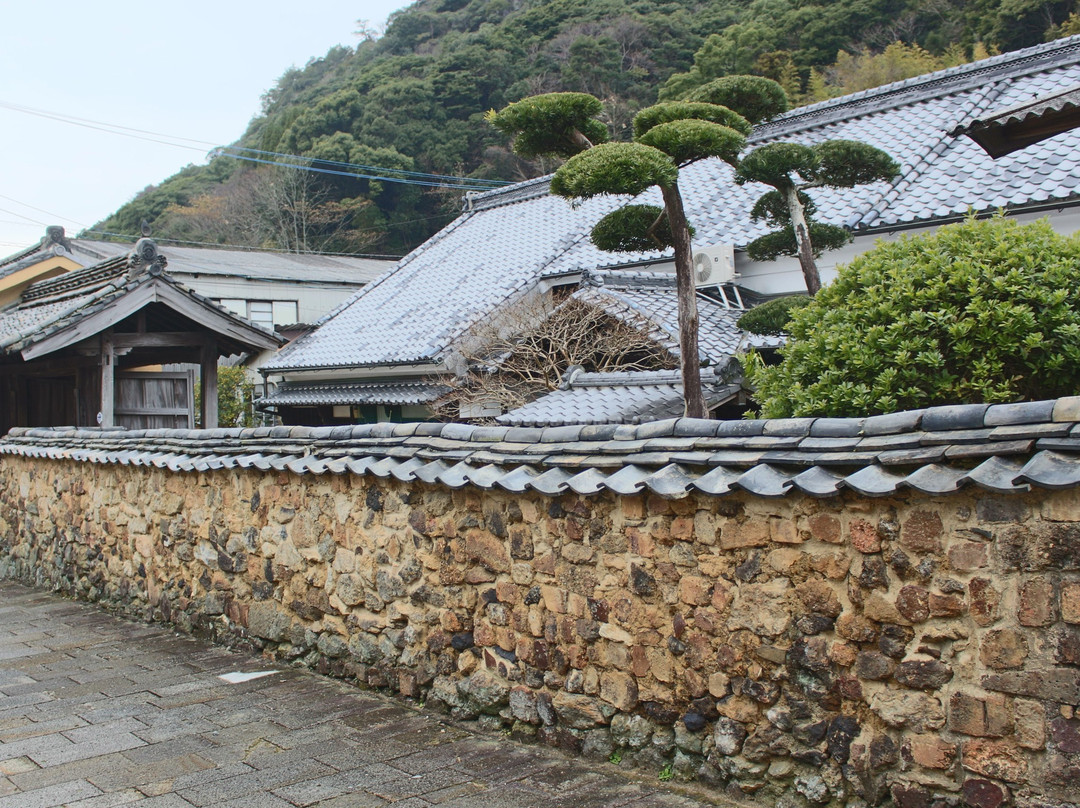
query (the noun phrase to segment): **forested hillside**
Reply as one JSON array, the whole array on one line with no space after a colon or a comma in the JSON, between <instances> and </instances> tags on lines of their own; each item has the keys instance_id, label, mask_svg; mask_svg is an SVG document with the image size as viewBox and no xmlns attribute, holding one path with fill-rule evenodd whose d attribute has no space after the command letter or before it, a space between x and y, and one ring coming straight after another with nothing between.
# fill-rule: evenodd
<instances>
[{"instance_id":1,"label":"forested hillside","mask_svg":"<svg viewBox=\"0 0 1080 808\"><path fill-rule=\"evenodd\" d=\"M146 218L157 238L298 250L403 253L436 231L458 212L465 184L427 175L469 178L477 189L486 181L515 181L538 175L553 166L522 161L509 151L506 139L483 121L485 111L535 93L563 90L590 92L604 99L608 124L616 138L626 135L634 112L660 97L671 97L711 77L733 73L756 73L777 79L801 104L994 53L1023 47L1078 30L1075 3L1026 0L511 0L421 0L392 16L384 33L362 31L356 48L340 47L282 76L263 99L263 109L236 144L203 166L191 166L141 194L94 229L133 236Z\"/></svg>"}]
</instances>

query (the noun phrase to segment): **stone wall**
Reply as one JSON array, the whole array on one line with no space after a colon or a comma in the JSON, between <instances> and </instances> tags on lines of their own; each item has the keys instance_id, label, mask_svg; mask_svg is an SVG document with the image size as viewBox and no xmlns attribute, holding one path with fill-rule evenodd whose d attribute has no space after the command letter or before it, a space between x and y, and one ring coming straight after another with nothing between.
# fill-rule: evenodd
<instances>
[{"instance_id":1,"label":"stone wall","mask_svg":"<svg viewBox=\"0 0 1080 808\"><path fill-rule=\"evenodd\" d=\"M904 498L704 496L667 500L651 496L549 497L411 484L346 474L321 476L247 470L176 473L153 468L5 456L0 462L0 574L105 603L139 617L158 619L416 699L488 725L590 756L644 766L705 782L721 792L778 805L1021 805L1076 805L1080 767L1080 582L1080 494L1075 490L1001 497L976 490L935 498L912 492Z\"/></svg>"}]
</instances>

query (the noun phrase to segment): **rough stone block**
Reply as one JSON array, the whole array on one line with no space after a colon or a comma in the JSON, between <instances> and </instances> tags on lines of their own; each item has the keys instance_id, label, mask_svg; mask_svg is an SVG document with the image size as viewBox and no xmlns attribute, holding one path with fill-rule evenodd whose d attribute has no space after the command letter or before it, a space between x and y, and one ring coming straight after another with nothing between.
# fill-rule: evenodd
<instances>
[{"instance_id":1,"label":"rough stone block","mask_svg":"<svg viewBox=\"0 0 1080 808\"><path fill-rule=\"evenodd\" d=\"M852 546L860 553L869 554L880 552L881 548L881 538L875 525L863 519L852 519L848 525L848 529Z\"/></svg>"},{"instance_id":2,"label":"rough stone block","mask_svg":"<svg viewBox=\"0 0 1080 808\"><path fill-rule=\"evenodd\" d=\"M1027 641L1023 633L1013 629L999 629L986 632L981 639L980 648L980 659L985 666L997 670L1011 669L1021 667L1026 659L1029 651Z\"/></svg>"},{"instance_id":3,"label":"rough stone block","mask_svg":"<svg viewBox=\"0 0 1080 808\"><path fill-rule=\"evenodd\" d=\"M1061 586L1061 616L1063 621L1073 624L1080 624L1080 582L1063 582Z\"/></svg>"},{"instance_id":4,"label":"rough stone block","mask_svg":"<svg viewBox=\"0 0 1080 808\"><path fill-rule=\"evenodd\" d=\"M605 701L611 704L621 711L628 712L634 709L638 701L638 689L635 680L628 674L618 671L606 671L600 674L600 697Z\"/></svg>"},{"instance_id":5,"label":"rough stone block","mask_svg":"<svg viewBox=\"0 0 1080 808\"><path fill-rule=\"evenodd\" d=\"M963 743L962 766L966 769L985 776L1012 782L1023 782L1028 772L1028 764L1022 752L1011 743L999 740L977 739Z\"/></svg>"},{"instance_id":6,"label":"rough stone block","mask_svg":"<svg viewBox=\"0 0 1080 808\"><path fill-rule=\"evenodd\" d=\"M1042 703L1018 698L1014 703L1015 727L1015 739L1021 747L1034 750L1041 750L1046 744L1046 709Z\"/></svg>"},{"instance_id":7,"label":"rough stone block","mask_svg":"<svg viewBox=\"0 0 1080 808\"><path fill-rule=\"evenodd\" d=\"M981 778L970 778L963 783L962 793L964 804L970 808L999 808L1007 802L1010 797L1009 790L1003 785Z\"/></svg>"},{"instance_id":8,"label":"rough stone block","mask_svg":"<svg viewBox=\"0 0 1080 808\"><path fill-rule=\"evenodd\" d=\"M820 512L809 517L807 523L812 537L817 540L829 543L838 544L842 542L841 522L839 518L834 515Z\"/></svg>"},{"instance_id":9,"label":"rough stone block","mask_svg":"<svg viewBox=\"0 0 1080 808\"><path fill-rule=\"evenodd\" d=\"M1013 724L1011 706L1006 698L999 694L993 694L983 697L977 696L958 690L950 696L948 728L953 732L976 737L1002 737L1012 732Z\"/></svg>"},{"instance_id":10,"label":"rough stone block","mask_svg":"<svg viewBox=\"0 0 1080 808\"><path fill-rule=\"evenodd\" d=\"M987 543L977 542L959 542L951 545L948 550L948 558L951 569L958 571L971 571L985 568L989 566L989 555Z\"/></svg>"},{"instance_id":11,"label":"rough stone block","mask_svg":"<svg viewBox=\"0 0 1080 808\"><path fill-rule=\"evenodd\" d=\"M918 586L909 585L903 587L898 594L896 600L896 607L899 612L906 620L915 623L927 620L930 615L930 596L927 590Z\"/></svg>"},{"instance_id":12,"label":"rough stone block","mask_svg":"<svg viewBox=\"0 0 1080 808\"><path fill-rule=\"evenodd\" d=\"M1039 670L1012 671L994 674L987 674L982 677L982 686L987 689L1018 696L1023 696L1072 705L1080 703L1080 669L1068 668L1047 668Z\"/></svg>"},{"instance_id":13,"label":"rough stone block","mask_svg":"<svg viewBox=\"0 0 1080 808\"><path fill-rule=\"evenodd\" d=\"M901 753L905 759L910 761L923 768L938 770L950 769L956 759L958 751L955 743L943 739L936 735L915 735L905 741Z\"/></svg>"},{"instance_id":14,"label":"rough stone block","mask_svg":"<svg viewBox=\"0 0 1080 808\"><path fill-rule=\"evenodd\" d=\"M1051 582L1042 578L1027 581L1021 585L1019 592L1019 600L1017 618L1021 625L1031 627L1039 627L1046 626L1053 622L1055 613L1054 602L1054 589Z\"/></svg>"},{"instance_id":15,"label":"rough stone block","mask_svg":"<svg viewBox=\"0 0 1080 808\"><path fill-rule=\"evenodd\" d=\"M923 553L932 553L940 551L943 528L941 517L936 511L914 511L902 523L900 537L900 544L911 551Z\"/></svg>"},{"instance_id":16,"label":"rough stone block","mask_svg":"<svg viewBox=\"0 0 1080 808\"><path fill-rule=\"evenodd\" d=\"M770 535L767 521L759 519L754 519L741 522L730 521L721 528L720 537L720 546L724 549L735 549L745 547L765 546L769 543Z\"/></svg>"},{"instance_id":17,"label":"rough stone block","mask_svg":"<svg viewBox=\"0 0 1080 808\"><path fill-rule=\"evenodd\" d=\"M708 579L698 576L683 576L679 582L679 589L681 602L694 606L711 604L713 583Z\"/></svg>"},{"instance_id":18,"label":"rough stone block","mask_svg":"<svg viewBox=\"0 0 1080 808\"><path fill-rule=\"evenodd\" d=\"M962 615L964 612L965 603L963 599L953 594L930 593L928 603L931 617L954 617Z\"/></svg>"},{"instance_id":19,"label":"rough stone block","mask_svg":"<svg viewBox=\"0 0 1080 808\"><path fill-rule=\"evenodd\" d=\"M980 626L989 626L998 619L998 608L1001 598L1001 593L995 588L990 580L985 578L973 578L969 583L970 612L973 620Z\"/></svg>"}]
</instances>

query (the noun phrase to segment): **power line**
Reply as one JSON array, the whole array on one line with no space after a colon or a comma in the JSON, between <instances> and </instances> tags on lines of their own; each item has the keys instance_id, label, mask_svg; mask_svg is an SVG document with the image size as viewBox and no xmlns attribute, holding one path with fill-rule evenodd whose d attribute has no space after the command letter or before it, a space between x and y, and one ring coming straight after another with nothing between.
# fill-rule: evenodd
<instances>
[{"instance_id":1,"label":"power line","mask_svg":"<svg viewBox=\"0 0 1080 808\"><path fill-rule=\"evenodd\" d=\"M470 184L456 184L445 181L430 181L417 179L365 174L316 167L240 155L230 154L231 158L262 164L279 166L332 175L371 180L429 187L445 188L452 190L491 190L490 186L481 186ZM301 157L296 159L307 160Z\"/></svg>"},{"instance_id":2,"label":"power line","mask_svg":"<svg viewBox=\"0 0 1080 808\"><path fill-rule=\"evenodd\" d=\"M19 218L44 227L48 226L46 223L20 213L4 208L0 208L0 212L15 216Z\"/></svg>"},{"instance_id":3,"label":"power line","mask_svg":"<svg viewBox=\"0 0 1080 808\"><path fill-rule=\"evenodd\" d=\"M497 187L513 183L506 181L464 177L383 167L317 158L286 154L239 146L227 146L220 149L236 150L269 156L280 157L297 160L306 160L315 163L366 170L384 172L431 179L442 179L473 184L484 184Z\"/></svg>"},{"instance_id":4,"label":"power line","mask_svg":"<svg viewBox=\"0 0 1080 808\"><path fill-rule=\"evenodd\" d=\"M0 193L0 198L4 199L30 209L40 212L57 219L61 219L81 227L85 226L82 222L45 210Z\"/></svg>"},{"instance_id":5,"label":"power line","mask_svg":"<svg viewBox=\"0 0 1080 808\"><path fill-rule=\"evenodd\" d=\"M285 154L238 146L217 146L209 142L92 120L0 101L0 108L6 109L46 119L140 140L206 153L206 149L188 143L211 147L209 157L225 156L257 163L281 166L318 173L428 187L441 187L456 190L489 190L509 183L505 181L469 178L358 164ZM298 161L290 163L279 160L268 160L232 153L241 151ZM304 162L358 169L363 172L379 172L375 174L320 168Z\"/></svg>"}]
</instances>

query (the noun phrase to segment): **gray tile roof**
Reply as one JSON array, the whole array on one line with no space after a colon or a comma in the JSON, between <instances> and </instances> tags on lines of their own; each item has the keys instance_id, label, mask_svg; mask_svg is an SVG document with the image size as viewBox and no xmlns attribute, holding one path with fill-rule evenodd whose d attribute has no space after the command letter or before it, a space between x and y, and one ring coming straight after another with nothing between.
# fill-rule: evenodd
<instances>
[{"instance_id":1,"label":"gray tile roof","mask_svg":"<svg viewBox=\"0 0 1080 808\"><path fill-rule=\"evenodd\" d=\"M129 255L125 253L92 266L35 283L24 290L19 300L0 311L0 354L16 354L52 335L71 327L81 320L102 310L146 284L159 284L171 287L204 308L212 310L239 323L259 337L250 346L261 349L283 342L278 336L234 314L220 305L194 292L170 277L159 269L130 271Z\"/></svg>"},{"instance_id":2,"label":"gray tile roof","mask_svg":"<svg viewBox=\"0 0 1080 808\"><path fill-rule=\"evenodd\" d=\"M750 141L755 145L783 138L809 144L836 138L857 138L885 150L902 164L902 175L892 184L879 183L842 191L815 191L820 218L861 232L938 222L1000 207L1021 208L1053 202L1075 204L1080 183L1080 131L1066 133L996 162L966 138L948 136L958 124L999 108L1080 82L1080 37L1072 37L795 110L756 129ZM589 242L588 231L601 216L628 201L622 197L601 197L576 205L548 194L548 177L469 197L463 215L322 321L320 328L284 349L265 367L276 371L331 367L363 367L443 360L452 352L454 341L477 320L546 278L667 257L663 254L614 254L601 252ZM749 221L749 209L765 187L733 185L731 167L716 160L698 162L681 171L680 185L698 244L731 243L741 246L767 231L766 225ZM655 188L642 195L642 200L660 204Z\"/></svg>"},{"instance_id":3,"label":"gray tile roof","mask_svg":"<svg viewBox=\"0 0 1080 808\"><path fill-rule=\"evenodd\" d=\"M975 119L955 128L949 133L953 136L967 135L991 156L997 158L1080 126L1080 85L1073 86L1041 96L1033 100L1020 102Z\"/></svg>"},{"instance_id":4,"label":"gray tile roof","mask_svg":"<svg viewBox=\"0 0 1080 808\"><path fill-rule=\"evenodd\" d=\"M643 330L675 356L679 355L678 301L674 274L667 272L605 270L584 273L581 286L572 297L591 304L626 322ZM764 348L763 341L739 329L736 322L746 310L731 303L727 305L713 296L699 293L697 299L699 322L699 353L704 364L723 365L733 355L750 344ZM770 340L769 346L778 341Z\"/></svg>"},{"instance_id":5,"label":"gray tile roof","mask_svg":"<svg viewBox=\"0 0 1080 808\"><path fill-rule=\"evenodd\" d=\"M681 416L684 411L683 387L680 370L610 372L606 373L586 373L577 368L568 373L562 388L496 418L499 423L512 426L554 426L576 424L634 424ZM714 407L737 395L741 389L741 385L725 383L714 376L703 374L703 389L707 406Z\"/></svg>"},{"instance_id":6,"label":"gray tile roof","mask_svg":"<svg viewBox=\"0 0 1080 808\"><path fill-rule=\"evenodd\" d=\"M427 381L405 382L369 382L347 383L332 382L312 384L283 383L275 391L255 403L261 409L277 406L314 406L380 404L385 405L408 405L432 402L450 393L452 388L448 385Z\"/></svg>"},{"instance_id":7,"label":"gray tile roof","mask_svg":"<svg viewBox=\"0 0 1080 808\"><path fill-rule=\"evenodd\" d=\"M396 263L393 259L300 253L284 253L232 248L192 247L162 244L162 250L168 254L171 275L200 275L265 280L278 282L297 281L320 283L359 284L370 282ZM47 236L38 244L0 261L0 278L20 267L37 263L48 252L71 259L85 266L128 254L132 244L65 237L58 243Z\"/></svg>"},{"instance_id":8,"label":"gray tile roof","mask_svg":"<svg viewBox=\"0 0 1080 808\"><path fill-rule=\"evenodd\" d=\"M775 497L798 493L823 498L849 490L868 496L888 496L912 490L937 496L972 487L999 493L1022 493L1033 488L1062 489L1080 487L1080 397L1017 404L948 406L855 419L829 418L716 421L677 418L637 425L576 425L545 428L426 423L204 430L147 430L52 428L16 428L0 440L0 455L154 467L183 472L246 468L308 474L354 474L451 487L540 492L545 495L650 492L673 499L695 492L716 497L743 491L755 496Z\"/></svg>"}]
</instances>

